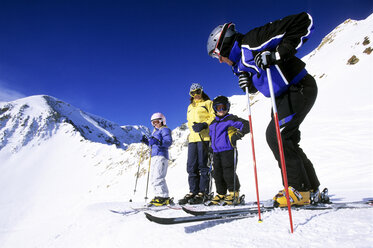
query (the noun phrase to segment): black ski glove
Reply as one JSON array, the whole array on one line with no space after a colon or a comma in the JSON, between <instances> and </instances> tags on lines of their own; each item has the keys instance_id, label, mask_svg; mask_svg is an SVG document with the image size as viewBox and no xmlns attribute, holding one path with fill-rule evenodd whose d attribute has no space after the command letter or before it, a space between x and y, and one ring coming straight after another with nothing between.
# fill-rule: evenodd
<instances>
[{"instance_id":1,"label":"black ski glove","mask_svg":"<svg viewBox=\"0 0 373 248\"><path fill-rule=\"evenodd\" d=\"M280 55L278 52L272 51L261 51L254 58L256 65L264 70L272 65L277 64L281 61Z\"/></svg>"},{"instance_id":2,"label":"black ski glove","mask_svg":"<svg viewBox=\"0 0 373 248\"><path fill-rule=\"evenodd\" d=\"M201 122L203 123L194 123L194 125L192 127L193 131L198 133L202 131L202 130L207 128L208 126L209 125L205 122Z\"/></svg>"},{"instance_id":3,"label":"black ski glove","mask_svg":"<svg viewBox=\"0 0 373 248\"><path fill-rule=\"evenodd\" d=\"M237 140L239 140L244 136L239 132L237 132L231 136L231 143L235 148L236 146Z\"/></svg>"},{"instance_id":4,"label":"black ski glove","mask_svg":"<svg viewBox=\"0 0 373 248\"><path fill-rule=\"evenodd\" d=\"M147 135L143 135L141 141L143 143L147 145L149 145L149 141L147 137L145 136Z\"/></svg>"},{"instance_id":5,"label":"black ski glove","mask_svg":"<svg viewBox=\"0 0 373 248\"><path fill-rule=\"evenodd\" d=\"M239 87L245 92L246 90L244 89L248 88L251 82L251 73L245 72L241 72L243 73L239 74Z\"/></svg>"},{"instance_id":6,"label":"black ski glove","mask_svg":"<svg viewBox=\"0 0 373 248\"><path fill-rule=\"evenodd\" d=\"M246 88L248 88L250 94L251 93L256 93L258 91L253 85L251 77L252 77L251 73L247 72L243 72L238 76L239 78L239 86L246 94Z\"/></svg>"}]
</instances>

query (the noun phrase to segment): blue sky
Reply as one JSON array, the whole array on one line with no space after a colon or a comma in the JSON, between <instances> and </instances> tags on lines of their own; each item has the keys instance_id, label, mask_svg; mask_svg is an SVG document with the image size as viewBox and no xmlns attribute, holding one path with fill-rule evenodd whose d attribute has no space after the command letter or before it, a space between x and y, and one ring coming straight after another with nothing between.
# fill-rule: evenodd
<instances>
[{"instance_id":1,"label":"blue sky","mask_svg":"<svg viewBox=\"0 0 373 248\"><path fill-rule=\"evenodd\" d=\"M165 113L170 128L175 128L186 121L186 109L189 103L189 86L195 82L202 84L210 99L220 94L228 96L242 93L230 68L209 57L206 51L207 37L214 27L229 21L235 22L238 32L245 33L253 28L285 16L305 11L313 16L315 27L314 33L298 53L299 58L306 55L318 46L324 36L346 19L364 19L373 12L373 4L372 0L362 1L341 0L277 1L212 1L193 0L183 1L172 0L166 1L109 1L79 1L38 1L0 0L0 101L9 100L23 96L46 94L60 99L88 112L105 118L121 125L145 125L150 127L150 115L155 112Z\"/></svg>"}]
</instances>

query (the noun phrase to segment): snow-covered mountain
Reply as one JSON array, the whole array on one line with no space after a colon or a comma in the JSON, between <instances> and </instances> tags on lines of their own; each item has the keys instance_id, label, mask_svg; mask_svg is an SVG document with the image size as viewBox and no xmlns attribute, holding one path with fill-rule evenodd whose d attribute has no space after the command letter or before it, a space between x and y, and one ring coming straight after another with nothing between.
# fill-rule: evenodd
<instances>
[{"instance_id":1,"label":"snow-covered mountain","mask_svg":"<svg viewBox=\"0 0 373 248\"><path fill-rule=\"evenodd\" d=\"M263 215L264 222L260 224L254 218L231 222L223 221L168 227L148 222L141 213L128 216L113 214L110 210L125 210L144 203L150 149L137 142L143 133L150 132L142 126L124 127L84 112L52 97L46 96L33 96L0 105L0 247L150 247L163 236L174 247L298 247L370 247L373 242L373 210L344 210L324 212L293 212L295 233L290 236L287 212L277 211ZM353 201L373 197L373 99L372 49L373 35L373 14L365 20L359 21L347 20L326 36L318 48L303 58L310 74L315 76L320 91L314 107L302 125L302 147L313 162L323 187L328 187L333 201ZM261 199L270 199L282 187L280 171L265 140L265 130L270 119L271 100L257 94L251 101L260 195ZM172 131L174 141L170 149L170 163L167 179L171 195L178 199L188 192L186 166L188 129L183 125ZM256 200L250 141L248 135L238 142L239 158L237 170L241 184L241 193L245 194L248 201ZM230 97L232 113L247 119L247 98L243 95ZM182 214L174 210L166 214ZM153 197L150 189L147 197Z\"/></svg>"},{"instance_id":2,"label":"snow-covered mountain","mask_svg":"<svg viewBox=\"0 0 373 248\"><path fill-rule=\"evenodd\" d=\"M66 135L81 135L83 139L104 144L113 145L119 148L126 148L129 144L138 142L141 138L143 134L149 134L149 130L143 126L128 126L120 127L119 125L104 119L100 117L89 114L51 96L33 96L6 103L0 103L0 150L6 147L15 152L30 144L38 144L51 137L61 129L65 129Z\"/></svg>"}]
</instances>

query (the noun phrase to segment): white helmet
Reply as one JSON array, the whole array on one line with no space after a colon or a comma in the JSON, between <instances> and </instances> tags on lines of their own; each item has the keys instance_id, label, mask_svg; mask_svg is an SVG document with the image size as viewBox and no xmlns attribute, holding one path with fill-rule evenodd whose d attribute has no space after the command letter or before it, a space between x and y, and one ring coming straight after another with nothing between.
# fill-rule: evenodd
<instances>
[{"instance_id":1,"label":"white helmet","mask_svg":"<svg viewBox=\"0 0 373 248\"><path fill-rule=\"evenodd\" d=\"M208 55L212 57L216 57L216 53L220 54L221 51L224 43L225 39L231 37L238 32L235 29L235 24L231 23L225 23L224 25L220 25L215 28L211 33L209 36L207 43L207 49Z\"/></svg>"},{"instance_id":2,"label":"white helmet","mask_svg":"<svg viewBox=\"0 0 373 248\"><path fill-rule=\"evenodd\" d=\"M154 113L151 117L151 121L159 119L162 120L163 125L166 125L166 119L164 115L162 113L158 112L156 113Z\"/></svg>"}]
</instances>

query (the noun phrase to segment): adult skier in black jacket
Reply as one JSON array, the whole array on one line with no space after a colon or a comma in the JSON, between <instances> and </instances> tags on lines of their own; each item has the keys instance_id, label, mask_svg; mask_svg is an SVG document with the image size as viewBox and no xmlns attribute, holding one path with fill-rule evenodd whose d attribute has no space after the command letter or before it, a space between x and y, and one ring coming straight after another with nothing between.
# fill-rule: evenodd
<instances>
[{"instance_id":1,"label":"adult skier in black jacket","mask_svg":"<svg viewBox=\"0 0 373 248\"><path fill-rule=\"evenodd\" d=\"M295 56L296 52L308 38L313 29L313 21L310 15L304 12L299 14L288 16L284 18L253 29L244 35L236 31L234 23L226 23L215 28L209 36L207 46L208 54L212 57L219 59L220 63L225 63L231 66L233 71L239 78L239 85L245 92L247 87L250 93L260 92L267 97L270 97L266 68L270 68L273 81L273 85L280 124L289 188L289 195L292 204L301 205L309 204L312 200L316 202L319 198L319 192L318 188L320 184L315 171L313 165L299 146L300 138L299 127L314 104L317 94L317 86L314 78L305 71L305 63ZM273 116L266 130L267 142L280 166L280 157ZM280 207L288 205L283 189L273 198Z\"/></svg>"}]
</instances>

